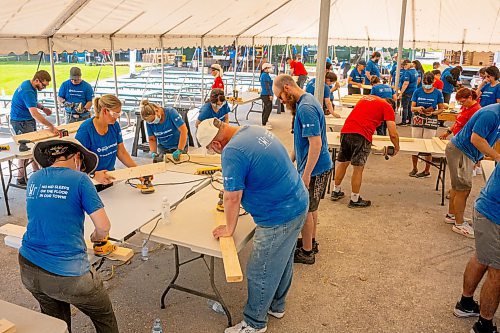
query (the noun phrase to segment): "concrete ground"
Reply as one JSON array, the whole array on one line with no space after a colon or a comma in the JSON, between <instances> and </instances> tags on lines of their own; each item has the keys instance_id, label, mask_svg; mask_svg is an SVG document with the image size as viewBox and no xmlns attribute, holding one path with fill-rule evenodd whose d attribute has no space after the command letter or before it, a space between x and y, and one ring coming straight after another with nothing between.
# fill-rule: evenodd
<instances>
[{"instance_id":1,"label":"concrete ground","mask_svg":"<svg viewBox=\"0 0 500 333\"><path fill-rule=\"evenodd\" d=\"M451 312L461 294L462 276L466 263L474 251L474 241L452 232L451 227L442 221L447 208L440 206L440 193L434 190L437 171L432 169L432 178L417 179L406 176L411 168L410 156L401 155L386 161L380 156L370 155L364 176L361 196L374 202L372 207L359 211L347 208L348 197L336 203L326 199L322 201L319 211L318 239L321 247L314 266L296 265L293 284L289 294L285 318L280 320L269 318L268 332L426 332L468 332L476 319L457 319ZM222 332L226 324L226 317L210 310L205 299L175 291L169 293L166 310L159 309L159 297L173 274L173 251L161 246L156 246L149 259L143 262L138 254L126 265L117 268L114 277L106 283L122 333L150 332L155 318L161 318L166 333L194 332ZM17 252L0 242L1 274L0 298L38 311L38 304L21 283L17 261ZM217 285L236 322L242 320L242 310L246 300L246 283L227 284L224 280L222 262L216 259ZM194 288L209 290L208 275L205 267L200 261L184 266L179 282ZM1 223L26 224L24 190L10 189L13 216L6 217L2 202ZM278 116L274 111L270 119L274 132L290 150L293 140L290 129L291 116L289 112ZM91 320L75 309L73 320L73 332L85 333L94 331ZM470 218L472 205L484 183L483 177L474 177L474 185L466 213ZM251 242L241 253L240 258L244 268L252 248ZM259 124L260 115L253 113L248 124ZM350 169L342 187L349 193ZM143 236L137 235L130 239L131 244L140 244ZM400 136L410 136L410 128L400 128ZM193 254L185 249L180 252L184 259ZM101 270L103 275L109 274L109 263ZM244 118L245 112L240 112L240 118ZM125 143L131 147L131 139ZM495 322L500 322L498 314Z\"/></svg>"}]
</instances>

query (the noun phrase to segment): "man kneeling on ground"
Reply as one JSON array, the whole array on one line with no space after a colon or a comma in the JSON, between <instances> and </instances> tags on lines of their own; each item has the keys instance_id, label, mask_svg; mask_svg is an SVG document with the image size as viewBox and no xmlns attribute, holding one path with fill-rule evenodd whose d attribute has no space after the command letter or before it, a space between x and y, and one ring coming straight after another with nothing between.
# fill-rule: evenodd
<instances>
[{"instance_id":1,"label":"man kneeling on ground","mask_svg":"<svg viewBox=\"0 0 500 333\"><path fill-rule=\"evenodd\" d=\"M98 333L115 333L119 331L110 299L97 272L89 263L86 244L83 235L85 212L89 215L96 228L90 237L92 241L98 241L106 238L110 229L110 222L95 188L87 174L94 171L98 163L97 155L83 147L76 139L66 138L39 142L33 148L35 160L43 169L33 174L27 182L27 211L28 225L20 248L19 261L21 277L23 284L39 302L42 313L64 320L71 332L70 303L90 317Z\"/></svg>"},{"instance_id":2,"label":"man kneeling on ground","mask_svg":"<svg viewBox=\"0 0 500 333\"><path fill-rule=\"evenodd\" d=\"M198 141L203 147L221 154L224 184L224 209L227 225L217 227L213 232L215 238L232 236L236 228L241 205L253 218L257 226L254 233L253 248L247 267L248 298L244 310L243 321L232 327L226 329L224 333L257 333L266 332L268 315L278 318L283 318L285 310L285 300L292 281L294 251L297 237L305 222L308 206L308 198L307 191L298 173L295 169L283 144L270 132L261 127L253 126L233 127L215 118L202 120L198 127L197 134Z\"/></svg>"},{"instance_id":3,"label":"man kneeling on ground","mask_svg":"<svg viewBox=\"0 0 500 333\"><path fill-rule=\"evenodd\" d=\"M394 111L395 105L394 101L390 99L383 99L376 96L370 95L362 98L356 105L350 114L341 130L340 145L340 149L337 158L337 162L335 170L334 189L331 195L331 200L336 201L344 197L345 195L340 186L350 163L353 167L353 171L351 179L351 199L348 206L350 208L361 208L371 206L371 200L363 200L360 196L360 191L364 166L371 151L372 139L374 133L379 125L385 120L389 134L390 139L394 146L394 156L399 152L399 136L396 128Z\"/></svg>"}]
</instances>

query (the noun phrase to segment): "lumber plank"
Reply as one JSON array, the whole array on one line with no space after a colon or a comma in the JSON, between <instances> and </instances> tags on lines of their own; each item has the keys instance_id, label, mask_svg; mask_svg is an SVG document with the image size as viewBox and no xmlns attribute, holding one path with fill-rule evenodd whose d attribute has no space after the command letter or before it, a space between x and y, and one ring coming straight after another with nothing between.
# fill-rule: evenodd
<instances>
[{"instance_id":1,"label":"lumber plank","mask_svg":"<svg viewBox=\"0 0 500 333\"><path fill-rule=\"evenodd\" d=\"M22 239L24 234L26 230L26 227L12 224L6 224L0 227L0 234L3 234L7 236L11 236L16 237ZM112 260L116 260L125 261L129 260L133 255L134 253L132 249L121 247L117 247L116 251L105 257ZM90 240L86 240L87 249L87 253L93 254L93 245Z\"/></svg>"},{"instance_id":2,"label":"lumber plank","mask_svg":"<svg viewBox=\"0 0 500 333\"><path fill-rule=\"evenodd\" d=\"M167 163L159 163L154 163L142 165L135 167L119 169L112 171L108 171L107 174L115 178L116 181L125 180L133 178L138 178L159 173L167 172Z\"/></svg>"},{"instance_id":3,"label":"lumber plank","mask_svg":"<svg viewBox=\"0 0 500 333\"><path fill-rule=\"evenodd\" d=\"M180 156L180 160L178 163L190 161L189 162L199 163L214 164L221 164L221 155L219 154L210 155L210 154L205 155L201 154L183 154ZM172 154L166 154L165 157L168 162L173 161L173 157Z\"/></svg>"},{"instance_id":4,"label":"lumber plank","mask_svg":"<svg viewBox=\"0 0 500 333\"><path fill-rule=\"evenodd\" d=\"M390 141L390 137L389 136L385 136L373 135L373 141ZM403 137L399 137L399 141L402 142L413 142L415 141L414 138Z\"/></svg>"},{"instance_id":5,"label":"lumber plank","mask_svg":"<svg viewBox=\"0 0 500 333\"><path fill-rule=\"evenodd\" d=\"M222 255L223 263L227 282L241 282L243 279L243 275L240 264L238 255L234 241L233 237L220 237L219 242ZM215 221L217 226L222 225L226 225L225 216L223 212L214 211L215 217Z\"/></svg>"},{"instance_id":6,"label":"lumber plank","mask_svg":"<svg viewBox=\"0 0 500 333\"><path fill-rule=\"evenodd\" d=\"M438 137L432 137L432 139L441 150L444 151L446 147L446 143Z\"/></svg>"},{"instance_id":7,"label":"lumber plank","mask_svg":"<svg viewBox=\"0 0 500 333\"><path fill-rule=\"evenodd\" d=\"M6 319L0 319L0 333L16 333L17 331L14 323L11 322Z\"/></svg>"},{"instance_id":8,"label":"lumber plank","mask_svg":"<svg viewBox=\"0 0 500 333\"><path fill-rule=\"evenodd\" d=\"M57 137L48 129L44 129L44 130L12 136L14 140L17 144L21 140L29 140L33 142L44 140ZM56 126L59 130L64 129L68 131L68 133L75 133L78 129L83 121L78 122L73 123Z\"/></svg>"}]
</instances>

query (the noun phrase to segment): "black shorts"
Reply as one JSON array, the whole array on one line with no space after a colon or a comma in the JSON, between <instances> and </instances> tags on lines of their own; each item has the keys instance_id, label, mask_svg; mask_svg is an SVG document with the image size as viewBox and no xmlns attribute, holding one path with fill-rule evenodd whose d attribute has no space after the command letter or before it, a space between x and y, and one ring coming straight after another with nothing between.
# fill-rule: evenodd
<instances>
[{"instance_id":1,"label":"black shorts","mask_svg":"<svg viewBox=\"0 0 500 333\"><path fill-rule=\"evenodd\" d=\"M319 206L320 200L324 198L326 190L327 183L331 173L331 169L321 174L314 176L312 176L309 185L309 212L317 211Z\"/></svg>"},{"instance_id":2,"label":"black shorts","mask_svg":"<svg viewBox=\"0 0 500 333\"><path fill-rule=\"evenodd\" d=\"M351 165L356 166L364 166L371 151L371 143L365 138L361 135L356 133L341 134L340 142L341 140L340 148L339 152L337 156L337 161L342 162L351 162Z\"/></svg>"}]
</instances>

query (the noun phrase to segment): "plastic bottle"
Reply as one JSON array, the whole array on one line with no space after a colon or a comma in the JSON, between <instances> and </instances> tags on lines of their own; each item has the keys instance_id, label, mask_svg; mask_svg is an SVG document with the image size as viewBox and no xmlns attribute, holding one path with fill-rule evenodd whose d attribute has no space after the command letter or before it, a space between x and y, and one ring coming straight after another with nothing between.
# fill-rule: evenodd
<instances>
[{"instance_id":1,"label":"plastic bottle","mask_svg":"<svg viewBox=\"0 0 500 333\"><path fill-rule=\"evenodd\" d=\"M167 197L163 197L161 208L161 217L163 224L169 224L170 222L170 204Z\"/></svg>"},{"instance_id":2,"label":"plastic bottle","mask_svg":"<svg viewBox=\"0 0 500 333\"><path fill-rule=\"evenodd\" d=\"M149 259L148 254L148 247L146 246L147 244L147 240L144 240L142 245L141 254L141 258L143 261L147 261Z\"/></svg>"},{"instance_id":3,"label":"plastic bottle","mask_svg":"<svg viewBox=\"0 0 500 333\"><path fill-rule=\"evenodd\" d=\"M161 321L158 317L157 319L155 319L153 327L151 332L154 333L163 333L162 324L161 326Z\"/></svg>"},{"instance_id":4,"label":"plastic bottle","mask_svg":"<svg viewBox=\"0 0 500 333\"><path fill-rule=\"evenodd\" d=\"M210 308L217 313L221 314L225 314L225 312L221 304L220 303L213 300L208 300L208 302L207 302Z\"/></svg>"}]
</instances>

